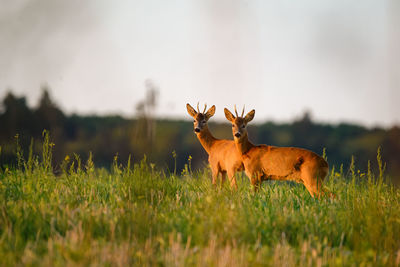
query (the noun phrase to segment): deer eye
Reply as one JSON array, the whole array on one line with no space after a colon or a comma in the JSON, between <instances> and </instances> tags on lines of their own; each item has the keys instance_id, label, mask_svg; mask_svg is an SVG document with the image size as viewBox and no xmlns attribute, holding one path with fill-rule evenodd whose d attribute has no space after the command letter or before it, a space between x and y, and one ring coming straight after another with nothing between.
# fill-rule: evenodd
<instances>
[{"instance_id":1,"label":"deer eye","mask_svg":"<svg viewBox=\"0 0 400 267\"><path fill-rule=\"evenodd\" d=\"M196 122L196 120L193 120L193 122Z\"/></svg>"},{"instance_id":2,"label":"deer eye","mask_svg":"<svg viewBox=\"0 0 400 267\"><path fill-rule=\"evenodd\" d=\"M232 124L232 127L234 127L234 124Z\"/></svg>"}]
</instances>

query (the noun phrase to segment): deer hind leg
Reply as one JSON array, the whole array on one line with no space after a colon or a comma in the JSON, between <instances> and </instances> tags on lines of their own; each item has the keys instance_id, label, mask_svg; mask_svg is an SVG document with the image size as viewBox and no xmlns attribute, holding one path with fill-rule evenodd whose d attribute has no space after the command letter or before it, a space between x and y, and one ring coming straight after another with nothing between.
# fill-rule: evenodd
<instances>
[{"instance_id":1,"label":"deer hind leg","mask_svg":"<svg viewBox=\"0 0 400 267\"><path fill-rule=\"evenodd\" d=\"M313 166L304 166L301 170L301 179L312 197L317 197L318 198L322 197L325 193L323 187L323 181L326 176L328 172L327 168L323 168L323 169Z\"/></svg>"},{"instance_id":2,"label":"deer hind leg","mask_svg":"<svg viewBox=\"0 0 400 267\"><path fill-rule=\"evenodd\" d=\"M222 171L221 174L221 185L220 183L221 188L222 188L226 180L226 173L227 175L226 171Z\"/></svg>"},{"instance_id":3,"label":"deer hind leg","mask_svg":"<svg viewBox=\"0 0 400 267\"><path fill-rule=\"evenodd\" d=\"M318 198L323 194L322 190L318 190L318 189L315 185L311 184L305 182L304 185L310 194L313 198L317 197Z\"/></svg>"},{"instance_id":4,"label":"deer hind leg","mask_svg":"<svg viewBox=\"0 0 400 267\"><path fill-rule=\"evenodd\" d=\"M258 173L256 173L251 176L251 180L250 180L253 187L253 191L256 192L258 192L260 188L261 184L261 175Z\"/></svg>"},{"instance_id":5,"label":"deer hind leg","mask_svg":"<svg viewBox=\"0 0 400 267\"><path fill-rule=\"evenodd\" d=\"M251 182L253 187L253 191L256 192L258 192L261 186L261 182L257 179L252 179Z\"/></svg>"},{"instance_id":6,"label":"deer hind leg","mask_svg":"<svg viewBox=\"0 0 400 267\"><path fill-rule=\"evenodd\" d=\"M250 179L250 183L252 184L253 191L256 192L257 192L260 186L260 181L258 176L259 176L257 172L250 171L247 167L245 170L245 172L246 176Z\"/></svg>"}]
</instances>

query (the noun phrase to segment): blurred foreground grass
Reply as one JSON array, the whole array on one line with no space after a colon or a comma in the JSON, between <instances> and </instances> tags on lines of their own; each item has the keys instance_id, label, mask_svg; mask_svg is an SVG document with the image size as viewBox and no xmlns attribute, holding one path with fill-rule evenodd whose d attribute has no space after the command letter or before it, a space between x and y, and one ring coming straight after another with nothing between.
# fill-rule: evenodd
<instances>
[{"instance_id":1,"label":"blurred foreground grass","mask_svg":"<svg viewBox=\"0 0 400 267\"><path fill-rule=\"evenodd\" d=\"M189 166L179 175L163 172L145 160L133 166L128 163L121 165L116 158L111 171L95 168L90 157L87 163L81 163L77 158L71 166L71 159L66 157L62 173L56 177L52 172L51 159L51 146L47 135L41 158L30 155L28 159L23 159L21 150L17 148L18 165L14 168L0 167L0 266L30 265L35 266L125 266L129 265L194 266L365 266L398 266L400 262L400 190L384 182L383 166L376 175L371 171L364 173L357 172L353 163L348 174L332 169L325 185L338 196L336 200L325 199L313 200L302 185L286 182L265 182L260 192L254 194L246 177L238 175L239 191L231 191L227 185L218 190L211 187L209 169L192 173Z\"/></svg>"}]
</instances>

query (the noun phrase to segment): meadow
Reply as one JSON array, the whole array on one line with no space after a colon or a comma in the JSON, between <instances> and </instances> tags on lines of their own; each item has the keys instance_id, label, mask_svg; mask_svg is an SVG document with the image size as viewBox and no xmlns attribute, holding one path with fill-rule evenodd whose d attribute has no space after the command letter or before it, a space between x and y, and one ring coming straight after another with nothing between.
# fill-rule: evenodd
<instances>
[{"instance_id":1,"label":"meadow","mask_svg":"<svg viewBox=\"0 0 400 267\"><path fill-rule=\"evenodd\" d=\"M2 165L0 171L0 266L7 266L249 266L400 266L400 190L386 182L385 168L378 150L377 170L358 171L353 160L349 170L332 166L325 187L336 194L336 199L312 199L303 185L287 182L264 182L260 192L254 193L246 176L238 174L238 191L230 190L228 183L221 187L215 188L211 185L209 168L205 167L197 171L191 171L191 157L183 170L162 170L144 158L140 163L120 162L116 155L110 170L94 167L92 154L86 162L81 162L78 156L66 156L61 166L61 172L55 175L51 163L53 145L46 134L41 156L36 156L29 152L27 157L17 145L16 155L18 164L14 167Z\"/></svg>"}]
</instances>

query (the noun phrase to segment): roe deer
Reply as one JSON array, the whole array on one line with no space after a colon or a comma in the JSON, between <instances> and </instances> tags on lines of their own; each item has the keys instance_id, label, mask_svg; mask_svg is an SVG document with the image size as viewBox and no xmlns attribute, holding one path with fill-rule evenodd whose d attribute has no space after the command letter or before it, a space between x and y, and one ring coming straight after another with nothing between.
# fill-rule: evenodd
<instances>
[{"instance_id":1,"label":"roe deer","mask_svg":"<svg viewBox=\"0 0 400 267\"><path fill-rule=\"evenodd\" d=\"M234 141L222 139L216 139L211 133L208 128L207 122L215 113L215 108L214 104L206 113L207 104L202 114L199 110L199 106L197 104L197 111L189 104L187 104L187 110L190 116L192 116L194 120L194 131L201 144L208 154L209 156L208 160L212 171L212 184L216 185L217 180L219 173L222 176L221 187L224 182L227 174L230 181L231 187L237 189L236 177L235 176L236 171L243 171L243 166L240 155L236 149Z\"/></svg>"},{"instance_id":2,"label":"roe deer","mask_svg":"<svg viewBox=\"0 0 400 267\"><path fill-rule=\"evenodd\" d=\"M246 128L247 124L254 118L255 110L250 111L244 118L244 107L241 115L239 117L235 106L236 118L226 107L224 110L225 116L232 124L232 130L236 147L242 157L246 175L248 176L256 192L262 181L270 179L275 180L289 180L304 184L304 185L313 198L323 195L322 183L328 172L328 163L321 157L315 153L306 149L291 147L278 147L266 145L254 145L248 139L248 134Z\"/></svg>"}]
</instances>

